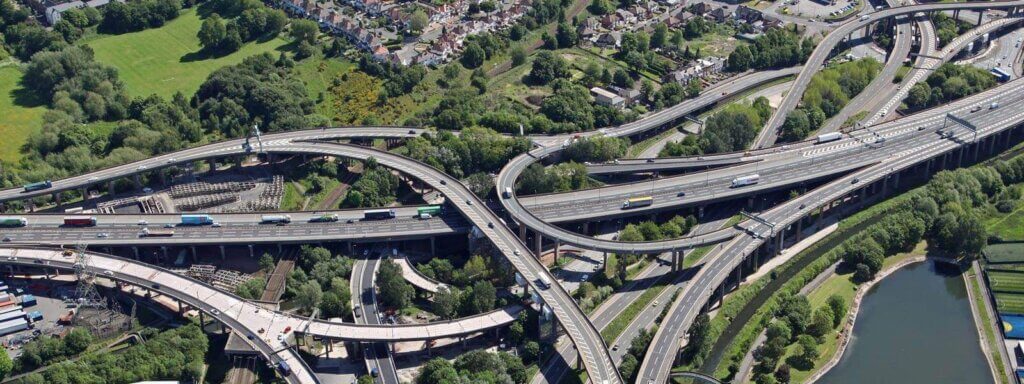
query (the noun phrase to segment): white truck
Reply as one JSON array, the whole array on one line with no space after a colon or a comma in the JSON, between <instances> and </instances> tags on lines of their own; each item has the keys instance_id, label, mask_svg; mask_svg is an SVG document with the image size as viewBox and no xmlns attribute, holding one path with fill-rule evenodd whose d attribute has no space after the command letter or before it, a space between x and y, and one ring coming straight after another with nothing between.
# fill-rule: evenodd
<instances>
[{"instance_id":1,"label":"white truck","mask_svg":"<svg viewBox=\"0 0 1024 384\"><path fill-rule=\"evenodd\" d=\"M743 176L735 178L732 182L731 187L734 188L756 184L759 182L760 176L756 174L752 175Z\"/></svg>"}]
</instances>

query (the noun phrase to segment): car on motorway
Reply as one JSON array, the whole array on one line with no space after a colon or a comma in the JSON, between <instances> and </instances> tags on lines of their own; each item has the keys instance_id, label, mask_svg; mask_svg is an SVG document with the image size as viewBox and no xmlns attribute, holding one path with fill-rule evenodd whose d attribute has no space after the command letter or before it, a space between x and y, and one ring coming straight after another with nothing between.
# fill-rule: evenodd
<instances>
[{"instance_id":1,"label":"car on motorway","mask_svg":"<svg viewBox=\"0 0 1024 384\"><path fill-rule=\"evenodd\" d=\"M473 205L472 200L466 200L467 205L472 205L472 203Z\"/></svg>"},{"instance_id":2,"label":"car on motorway","mask_svg":"<svg viewBox=\"0 0 1024 384\"><path fill-rule=\"evenodd\" d=\"M799 209L803 209L807 206L806 205L805 203L801 203L798 208Z\"/></svg>"},{"instance_id":3,"label":"car on motorway","mask_svg":"<svg viewBox=\"0 0 1024 384\"><path fill-rule=\"evenodd\" d=\"M371 369L371 375L374 379L375 378L379 377L379 369L376 367L375 367Z\"/></svg>"},{"instance_id":4,"label":"car on motorway","mask_svg":"<svg viewBox=\"0 0 1024 384\"><path fill-rule=\"evenodd\" d=\"M213 222L211 225L211 227L218 228L222 226L223 225L219 222Z\"/></svg>"},{"instance_id":5,"label":"car on motorway","mask_svg":"<svg viewBox=\"0 0 1024 384\"><path fill-rule=\"evenodd\" d=\"M114 275L113 271L109 270L105 270L103 273L103 274L108 276L112 276Z\"/></svg>"},{"instance_id":6,"label":"car on motorway","mask_svg":"<svg viewBox=\"0 0 1024 384\"><path fill-rule=\"evenodd\" d=\"M163 226L165 228L174 228L175 226L176 225L172 223L168 223Z\"/></svg>"},{"instance_id":7,"label":"car on motorway","mask_svg":"<svg viewBox=\"0 0 1024 384\"><path fill-rule=\"evenodd\" d=\"M347 219L346 223L347 223L351 224L355 222L355 220L351 218Z\"/></svg>"},{"instance_id":8,"label":"car on motorway","mask_svg":"<svg viewBox=\"0 0 1024 384\"><path fill-rule=\"evenodd\" d=\"M613 352L614 351L618 351L619 350L619 346L618 344L614 344L612 347Z\"/></svg>"},{"instance_id":9,"label":"car on motorway","mask_svg":"<svg viewBox=\"0 0 1024 384\"><path fill-rule=\"evenodd\" d=\"M2 241L5 242L10 242L12 241L11 237L7 236L3 237Z\"/></svg>"},{"instance_id":10,"label":"car on motorway","mask_svg":"<svg viewBox=\"0 0 1024 384\"><path fill-rule=\"evenodd\" d=\"M851 184L856 184L860 181L858 177L857 179L856 177L851 180Z\"/></svg>"},{"instance_id":11,"label":"car on motorway","mask_svg":"<svg viewBox=\"0 0 1024 384\"><path fill-rule=\"evenodd\" d=\"M146 220L139 220L137 223L137 225L148 225L148 221Z\"/></svg>"},{"instance_id":12,"label":"car on motorway","mask_svg":"<svg viewBox=\"0 0 1024 384\"><path fill-rule=\"evenodd\" d=\"M142 170L146 170L147 168L147 166L145 165L141 165L137 167L137 170L142 171Z\"/></svg>"},{"instance_id":13,"label":"car on motorway","mask_svg":"<svg viewBox=\"0 0 1024 384\"><path fill-rule=\"evenodd\" d=\"M416 133L416 131L412 129L411 128L408 132L409 135L415 135Z\"/></svg>"},{"instance_id":14,"label":"car on motorway","mask_svg":"<svg viewBox=\"0 0 1024 384\"><path fill-rule=\"evenodd\" d=\"M972 113L980 111L983 108L979 105L975 105L970 111Z\"/></svg>"},{"instance_id":15,"label":"car on motorway","mask_svg":"<svg viewBox=\"0 0 1024 384\"><path fill-rule=\"evenodd\" d=\"M170 158L165 162L168 164L170 164L176 162L176 159L174 158Z\"/></svg>"},{"instance_id":16,"label":"car on motorway","mask_svg":"<svg viewBox=\"0 0 1024 384\"><path fill-rule=\"evenodd\" d=\"M990 106L990 109L997 109L999 106L998 102L992 102Z\"/></svg>"},{"instance_id":17,"label":"car on motorway","mask_svg":"<svg viewBox=\"0 0 1024 384\"><path fill-rule=\"evenodd\" d=\"M98 177L93 176L88 179L88 181L97 181L98 179Z\"/></svg>"},{"instance_id":18,"label":"car on motorway","mask_svg":"<svg viewBox=\"0 0 1024 384\"><path fill-rule=\"evenodd\" d=\"M494 223L492 222L488 222L488 227L492 229L494 228Z\"/></svg>"},{"instance_id":19,"label":"car on motorway","mask_svg":"<svg viewBox=\"0 0 1024 384\"><path fill-rule=\"evenodd\" d=\"M220 311L216 309L211 309L211 313L214 315L219 315L220 313Z\"/></svg>"},{"instance_id":20,"label":"car on motorway","mask_svg":"<svg viewBox=\"0 0 1024 384\"><path fill-rule=\"evenodd\" d=\"M102 232L97 234L97 238L105 238L109 237L109 234L105 232Z\"/></svg>"},{"instance_id":21,"label":"car on motorway","mask_svg":"<svg viewBox=\"0 0 1024 384\"><path fill-rule=\"evenodd\" d=\"M152 288L157 290L161 289L161 288L160 284L155 283L151 285Z\"/></svg>"}]
</instances>

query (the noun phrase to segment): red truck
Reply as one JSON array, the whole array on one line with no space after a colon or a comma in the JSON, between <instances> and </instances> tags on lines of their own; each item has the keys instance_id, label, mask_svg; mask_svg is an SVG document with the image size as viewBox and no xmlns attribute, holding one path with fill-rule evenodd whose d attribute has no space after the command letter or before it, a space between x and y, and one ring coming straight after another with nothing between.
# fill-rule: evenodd
<instances>
[{"instance_id":1,"label":"red truck","mask_svg":"<svg viewBox=\"0 0 1024 384\"><path fill-rule=\"evenodd\" d=\"M95 226L97 221L95 217L89 216L66 216L63 220L64 226L74 226L78 227L89 226Z\"/></svg>"}]
</instances>

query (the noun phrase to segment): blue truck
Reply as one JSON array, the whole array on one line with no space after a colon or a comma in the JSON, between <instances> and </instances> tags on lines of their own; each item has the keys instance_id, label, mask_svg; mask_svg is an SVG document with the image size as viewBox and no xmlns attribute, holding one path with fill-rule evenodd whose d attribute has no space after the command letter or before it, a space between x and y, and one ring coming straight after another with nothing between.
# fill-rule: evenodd
<instances>
[{"instance_id":1,"label":"blue truck","mask_svg":"<svg viewBox=\"0 0 1024 384\"><path fill-rule=\"evenodd\" d=\"M45 181L41 181L24 185L24 191L27 192L35 191L50 188L52 187L52 183L49 179Z\"/></svg>"},{"instance_id":2,"label":"blue truck","mask_svg":"<svg viewBox=\"0 0 1024 384\"><path fill-rule=\"evenodd\" d=\"M181 215L181 225L204 225L213 224L213 219L210 215L206 214L194 214L190 215Z\"/></svg>"}]
</instances>

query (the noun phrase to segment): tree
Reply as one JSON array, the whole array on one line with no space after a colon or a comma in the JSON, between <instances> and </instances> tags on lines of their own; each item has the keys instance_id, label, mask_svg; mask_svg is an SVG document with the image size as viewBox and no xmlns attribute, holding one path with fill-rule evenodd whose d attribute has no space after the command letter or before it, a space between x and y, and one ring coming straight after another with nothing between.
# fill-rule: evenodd
<instances>
[{"instance_id":1,"label":"tree","mask_svg":"<svg viewBox=\"0 0 1024 384\"><path fill-rule=\"evenodd\" d=\"M827 300L827 304L832 311L833 315L833 327L837 327L841 323L845 316L847 309L845 299L837 294L832 294Z\"/></svg>"},{"instance_id":2,"label":"tree","mask_svg":"<svg viewBox=\"0 0 1024 384\"><path fill-rule=\"evenodd\" d=\"M513 68L514 67L524 64L526 62L527 56L525 51L522 47L517 45L513 49L512 47L511 56Z\"/></svg>"},{"instance_id":3,"label":"tree","mask_svg":"<svg viewBox=\"0 0 1024 384\"><path fill-rule=\"evenodd\" d=\"M777 382L782 384L786 384L790 383L791 379L791 371L790 373L791 368L788 364L782 363L776 370L773 375L777 381Z\"/></svg>"},{"instance_id":4,"label":"tree","mask_svg":"<svg viewBox=\"0 0 1024 384\"><path fill-rule=\"evenodd\" d=\"M466 299L467 315L483 313L494 309L496 300L496 288L488 281L478 281L473 285L471 290Z\"/></svg>"},{"instance_id":5,"label":"tree","mask_svg":"<svg viewBox=\"0 0 1024 384\"><path fill-rule=\"evenodd\" d=\"M432 307L434 311L434 313L444 319L454 319L458 317L458 310L461 303L460 292L446 286L441 288L434 294Z\"/></svg>"},{"instance_id":6,"label":"tree","mask_svg":"<svg viewBox=\"0 0 1024 384\"><path fill-rule=\"evenodd\" d=\"M473 69L481 66L486 59L486 53L476 41L473 41L466 45L461 61L462 65L469 69Z\"/></svg>"},{"instance_id":7,"label":"tree","mask_svg":"<svg viewBox=\"0 0 1024 384\"><path fill-rule=\"evenodd\" d=\"M414 288L403 278L400 265L391 260L386 260L380 264L377 273L377 283L379 290L378 298L383 305L390 308L401 309L408 307L410 305L415 293Z\"/></svg>"},{"instance_id":8,"label":"tree","mask_svg":"<svg viewBox=\"0 0 1024 384\"><path fill-rule=\"evenodd\" d=\"M570 24L566 22L562 22L558 24L556 32L556 38L559 48L569 48L575 46L578 42L578 36L574 27Z\"/></svg>"},{"instance_id":9,"label":"tree","mask_svg":"<svg viewBox=\"0 0 1024 384\"><path fill-rule=\"evenodd\" d=\"M560 56L551 52L541 51L535 56L529 76L532 81L537 84L547 84L555 79L564 78L568 78L570 75L567 62Z\"/></svg>"},{"instance_id":10,"label":"tree","mask_svg":"<svg viewBox=\"0 0 1024 384\"><path fill-rule=\"evenodd\" d=\"M592 0L588 8L591 13L596 16L601 16L610 13L615 9L609 0Z\"/></svg>"},{"instance_id":11,"label":"tree","mask_svg":"<svg viewBox=\"0 0 1024 384\"><path fill-rule=\"evenodd\" d=\"M239 296L246 299L255 300L260 298L267 282L261 277L259 278L252 278L237 286L235 292Z\"/></svg>"},{"instance_id":12,"label":"tree","mask_svg":"<svg viewBox=\"0 0 1024 384\"><path fill-rule=\"evenodd\" d=\"M525 336L525 330L520 322L515 322L509 327L508 338L512 345L518 345L524 340Z\"/></svg>"},{"instance_id":13,"label":"tree","mask_svg":"<svg viewBox=\"0 0 1024 384\"><path fill-rule=\"evenodd\" d=\"M319 33L319 26L315 21L307 19L293 19L291 22L291 29L290 36L295 40L300 42L304 41L311 45L315 43Z\"/></svg>"},{"instance_id":14,"label":"tree","mask_svg":"<svg viewBox=\"0 0 1024 384\"><path fill-rule=\"evenodd\" d=\"M218 49L222 41L227 34L226 26L223 20L218 14L214 13L204 20L197 35L204 50L211 50Z\"/></svg>"},{"instance_id":15,"label":"tree","mask_svg":"<svg viewBox=\"0 0 1024 384\"><path fill-rule=\"evenodd\" d=\"M531 340L524 345L522 354L524 362L536 362L540 356L541 352L540 344L535 341Z\"/></svg>"},{"instance_id":16,"label":"tree","mask_svg":"<svg viewBox=\"0 0 1024 384\"><path fill-rule=\"evenodd\" d=\"M797 337L798 352L793 356L795 357L794 362L797 363L798 368L805 370L809 369L814 366L814 362L819 358L819 353L817 349L817 344L814 338L809 335L801 335Z\"/></svg>"},{"instance_id":17,"label":"tree","mask_svg":"<svg viewBox=\"0 0 1024 384\"><path fill-rule=\"evenodd\" d=\"M443 358L434 358L425 364L416 380L416 384L442 384L455 383L459 382L459 375L452 364L447 360Z\"/></svg>"},{"instance_id":18,"label":"tree","mask_svg":"<svg viewBox=\"0 0 1024 384\"><path fill-rule=\"evenodd\" d=\"M819 339L819 340L831 331L834 323L834 316L830 307L826 305L820 307L814 312L813 319L807 330L807 333Z\"/></svg>"},{"instance_id":19,"label":"tree","mask_svg":"<svg viewBox=\"0 0 1024 384\"><path fill-rule=\"evenodd\" d=\"M793 295L783 300L781 305L776 315L785 320L794 334L804 333L811 321L811 310L809 302L805 296L801 295Z\"/></svg>"},{"instance_id":20,"label":"tree","mask_svg":"<svg viewBox=\"0 0 1024 384\"><path fill-rule=\"evenodd\" d=\"M13 369L13 362L9 355L4 352L0 358L0 378L5 378L10 374Z\"/></svg>"},{"instance_id":21,"label":"tree","mask_svg":"<svg viewBox=\"0 0 1024 384\"><path fill-rule=\"evenodd\" d=\"M417 35L421 34L426 27L428 26L429 22L429 18L425 11L421 8L417 7L415 11L410 15L409 24L409 28L411 32Z\"/></svg>"},{"instance_id":22,"label":"tree","mask_svg":"<svg viewBox=\"0 0 1024 384\"><path fill-rule=\"evenodd\" d=\"M669 31L667 25L664 23L658 23L655 27L653 34L651 36L650 43L651 47L656 48L661 48L667 45Z\"/></svg>"},{"instance_id":23,"label":"tree","mask_svg":"<svg viewBox=\"0 0 1024 384\"><path fill-rule=\"evenodd\" d=\"M300 286L296 293L295 300L296 303L301 310L307 313L311 312L313 308L315 308L319 306L323 297L323 292L320 285L315 281L308 281Z\"/></svg>"},{"instance_id":24,"label":"tree","mask_svg":"<svg viewBox=\"0 0 1024 384\"><path fill-rule=\"evenodd\" d=\"M615 71L613 76L613 80L614 84L620 87L629 88L633 88L634 82L627 71L620 68Z\"/></svg>"},{"instance_id":25,"label":"tree","mask_svg":"<svg viewBox=\"0 0 1024 384\"><path fill-rule=\"evenodd\" d=\"M275 262L273 257L268 253L264 253L259 260L259 264L260 270L269 272L273 270L275 266Z\"/></svg>"}]
</instances>

